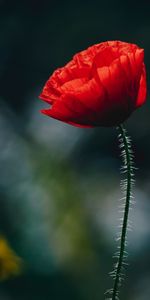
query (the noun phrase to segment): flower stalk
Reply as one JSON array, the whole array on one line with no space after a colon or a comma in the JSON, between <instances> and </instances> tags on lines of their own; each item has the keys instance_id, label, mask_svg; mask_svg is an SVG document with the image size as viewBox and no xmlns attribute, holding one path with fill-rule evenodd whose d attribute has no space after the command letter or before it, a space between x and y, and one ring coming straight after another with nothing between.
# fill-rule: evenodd
<instances>
[{"instance_id":1,"label":"flower stalk","mask_svg":"<svg viewBox=\"0 0 150 300\"><path fill-rule=\"evenodd\" d=\"M134 168L135 170L133 159L133 153L131 145L131 139L127 136L126 131L123 126L124 125L121 125L116 128L119 130L119 141L120 145L119 146L121 150L121 155L123 163L123 165L121 169L121 173L126 174L126 179L121 180L121 187L124 194L123 200L125 200L125 203L123 204L124 212L123 219L121 227L121 232L118 239L116 239L120 241L120 245L118 246L118 250L119 250L114 257L117 257L117 262L114 269L110 274L113 278L114 280L114 284L113 289L109 290L109 292L111 295L111 300L118 300L119 298L119 290L123 279L124 271L124 266L128 264L126 262L127 254L126 250L127 242L127 231L129 227L129 219L128 221L129 216L130 204L132 203L131 198L133 197L132 194L132 187L134 183Z\"/></svg>"}]
</instances>

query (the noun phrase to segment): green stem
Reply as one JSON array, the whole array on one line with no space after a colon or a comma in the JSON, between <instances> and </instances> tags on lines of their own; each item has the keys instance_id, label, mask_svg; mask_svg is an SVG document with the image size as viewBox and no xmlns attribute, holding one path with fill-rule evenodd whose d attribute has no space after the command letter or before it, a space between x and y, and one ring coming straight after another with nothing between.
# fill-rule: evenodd
<instances>
[{"instance_id":1,"label":"green stem","mask_svg":"<svg viewBox=\"0 0 150 300\"><path fill-rule=\"evenodd\" d=\"M122 269L124 261L124 257L126 244L126 237L127 233L128 221L129 212L131 195L132 184L133 168L132 153L130 139L127 137L126 132L122 124L118 127L119 131L119 137L121 144L120 143L120 148L122 148L123 164L123 169L126 174L127 174L127 178L125 182L126 196L124 213L122 227L120 239L119 255L117 263L115 268L114 275L114 286L112 292L112 300L116 300L119 299L118 296L119 292L119 288L121 284L121 277Z\"/></svg>"}]
</instances>

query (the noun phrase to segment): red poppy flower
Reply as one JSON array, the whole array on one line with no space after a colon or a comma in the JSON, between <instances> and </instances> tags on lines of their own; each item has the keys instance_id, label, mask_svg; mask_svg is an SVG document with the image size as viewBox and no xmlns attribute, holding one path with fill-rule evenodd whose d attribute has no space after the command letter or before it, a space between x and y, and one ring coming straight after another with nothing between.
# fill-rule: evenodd
<instances>
[{"instance_id":1,"label":"red poppy flower","mask_svg":"<svg viewBox=\"0 0 150 300\"><path fill-rule=\"evenodd\" d=\"M43 113L51 117L76 126L83 127L108 126L114 126L118 125L127 119L133 111L144 103L146 98L146 77L145 66L143 61L144 57L144 50L139 48L137 45L118 41L111 41L93 45L86 50L76 54L70 62L63 67L56 70L48 80L45 85L41 94L39 97L47 102L52 106L46 110L42 110Z\"/></svg>"}]
</instances>

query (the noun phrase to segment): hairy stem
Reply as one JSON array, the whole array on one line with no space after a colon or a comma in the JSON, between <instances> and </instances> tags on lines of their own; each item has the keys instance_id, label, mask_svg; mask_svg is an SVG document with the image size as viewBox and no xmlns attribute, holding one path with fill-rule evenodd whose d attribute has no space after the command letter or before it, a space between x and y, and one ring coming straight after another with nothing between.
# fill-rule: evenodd
<instances>
[{"instance_id":1,"label":"hairy stem","mask_svg":"<svg viewBox=\"0 0 150 300\"><path fill-rule=\"evenodd\" d=\"M123 126L124 125L120 125L117 129L119 130L119 139L121 151L122 161L123 159L122 173L123 173L127 174L125 179L121 181L124 194L123 200L124 199L125 200L123 216L123 221L122 223L120 237L119 235L120 244L118 248L119 250L116 256L117 256L117 262L115 265L115 269L110 273L114 280L114 284L113 288L108 292L111 294L111 298L108 299L117 300L119 299L119 289L121 285L123 268L126 263L125 264L126 252L126 241L128 225L128 219L131 200L132 194L132 186L134 182L133 176L134 176L133 172L134 168L133 163L133 153L131 147L131 142L130 138L126 135L126 131Z\"/></svg>"}]
</instances>

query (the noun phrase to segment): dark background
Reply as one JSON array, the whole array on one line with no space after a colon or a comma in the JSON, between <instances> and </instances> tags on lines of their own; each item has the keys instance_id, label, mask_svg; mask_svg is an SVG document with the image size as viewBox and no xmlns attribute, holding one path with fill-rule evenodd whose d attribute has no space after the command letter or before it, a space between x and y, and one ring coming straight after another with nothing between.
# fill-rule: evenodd
<instances>
[{"instance_id":1,"label":"dark background","mask_svg":"<svg viewBox=\"0 0 150 300\"><path fill-rule=\"evenodd\" d=\"M5 300L63 299L68 300L93 300L104 299L104 293L106 289L112 287L112 282L108 275L112 268L112 256L117 246L114 240L118 224L118 199L121 197L119 187L120 176L119 171L120 163L117 145L117 133L115 128L78 129L41 115L39 110L46 106L37 98L45 82L54 70L68 62L75 53L93 44L108 40L120 40L138 44L141 48L145 48L145 61L148 79L150 67L150 44L149 40L150 24L150 2L145 0L141 1L78 1L40 1L32 0L12 1L0 0L0 185L0 227L2 246L6 241L14 254L9 256L7 247L0 247L0 278L4 279L6 273L7 280L0 281L0 299ZM149 284L150 276L150 232L149 228L150 206L149 202L150 188L150 162L149 158L150 148L150 107L148 94L146 104L132 115L126 125L127 129L133 140L136 163L139 169L136 173L135 204L130 216L133 222L133 230L129 234L129 266L126 272L126 280L122 289L121 300L148 300L150 296L150 288ZM22 259L21 270L17 277L11 276L15 268L11 260L17 260L16 256Z\"/></svg>"}]
</instances>

